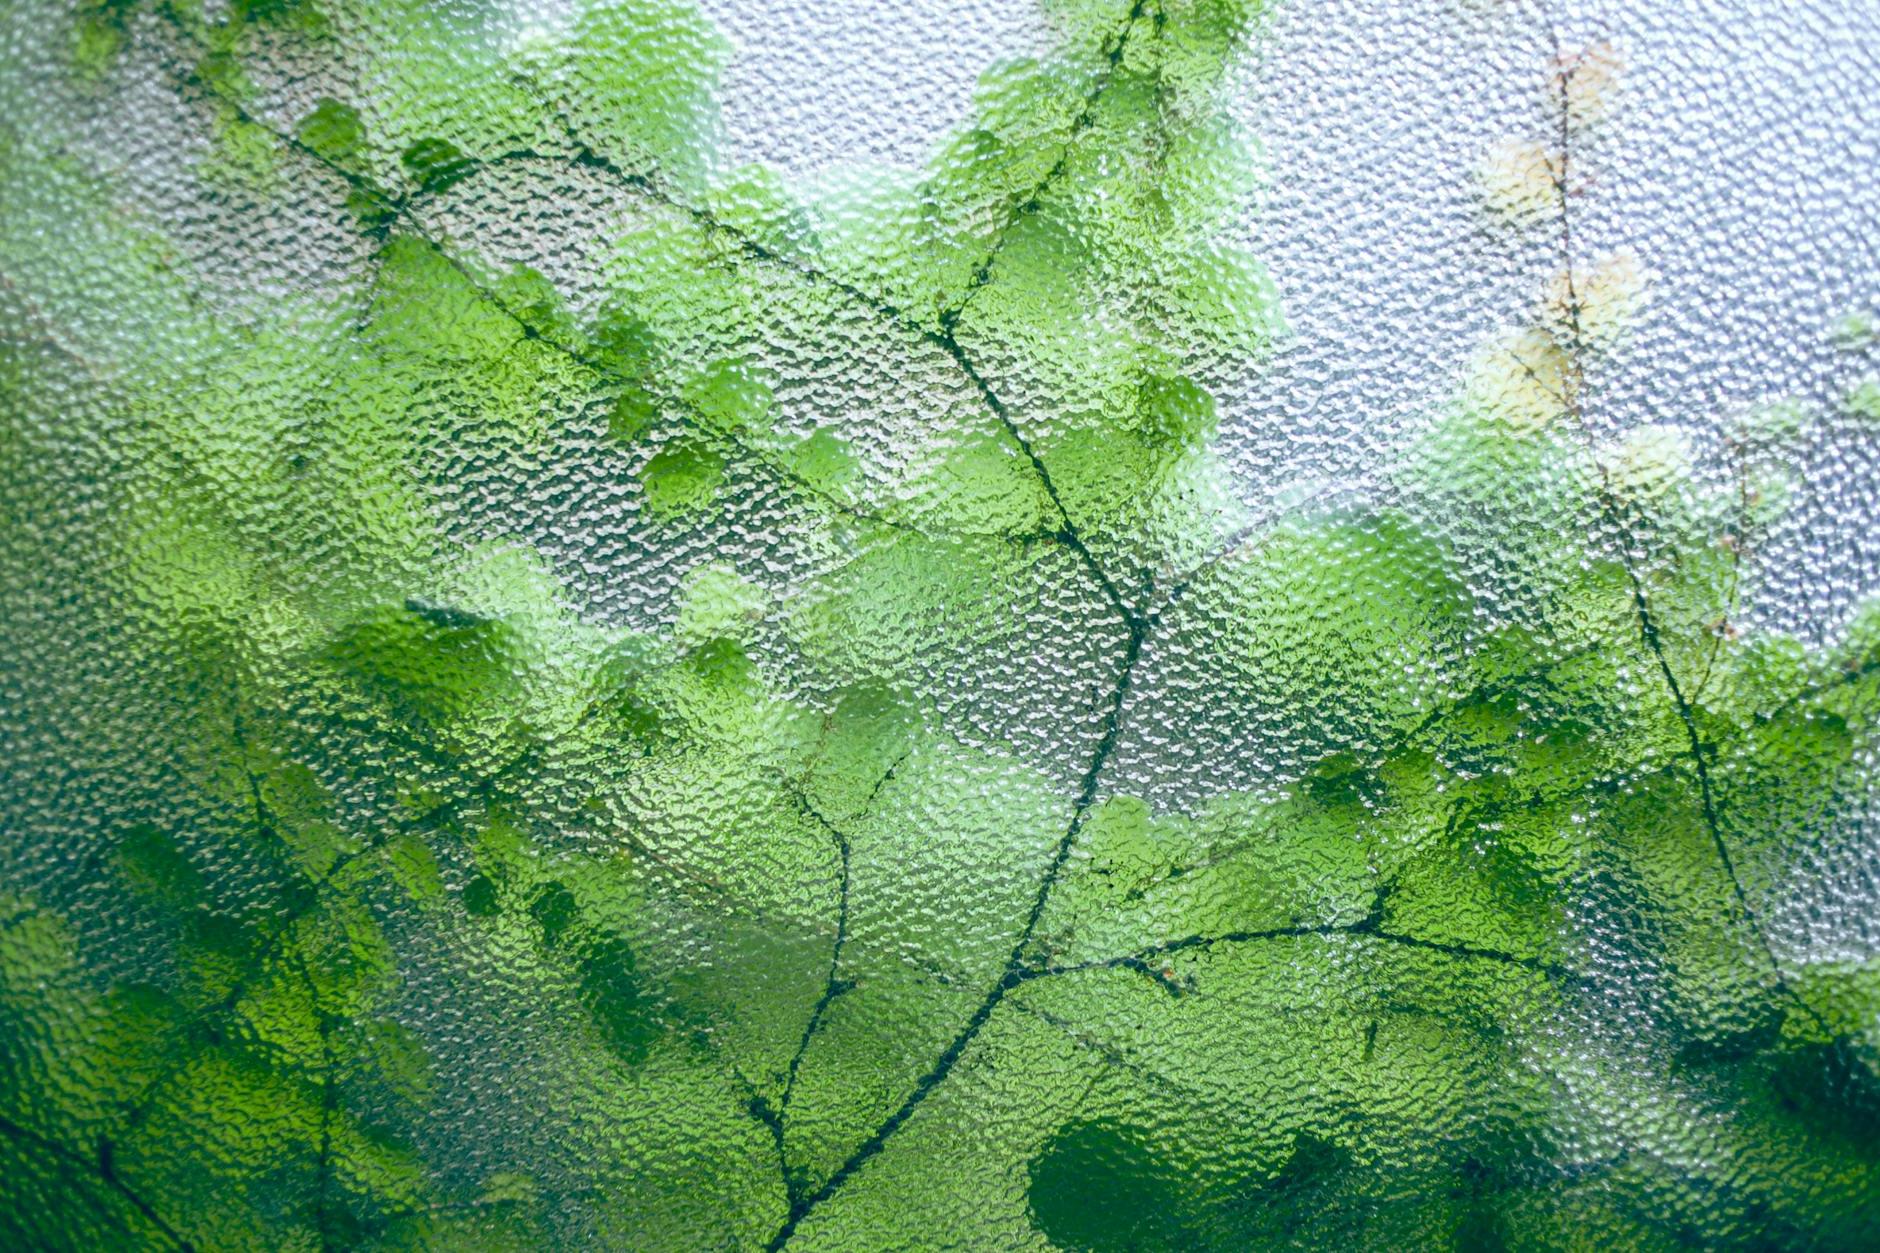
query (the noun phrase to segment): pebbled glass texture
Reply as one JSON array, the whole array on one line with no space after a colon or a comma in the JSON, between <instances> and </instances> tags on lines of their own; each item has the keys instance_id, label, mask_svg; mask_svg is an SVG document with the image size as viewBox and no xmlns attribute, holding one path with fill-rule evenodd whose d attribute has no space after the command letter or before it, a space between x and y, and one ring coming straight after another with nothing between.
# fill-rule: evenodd
<instances>
[{"instance_id":1,"label":"pebbled glass texture","mask_svg":"<svg viewBox=\"0 0 1880 1253\"><path fill-rule=\"evenodd\" d=\"M27 1249L1871 1249L1880 1226L1880 214L1880 15L1867 3L1271 0L757 3L752 0L20 0L0 21L0 1246Z\"/></svg>"}]
</instances>

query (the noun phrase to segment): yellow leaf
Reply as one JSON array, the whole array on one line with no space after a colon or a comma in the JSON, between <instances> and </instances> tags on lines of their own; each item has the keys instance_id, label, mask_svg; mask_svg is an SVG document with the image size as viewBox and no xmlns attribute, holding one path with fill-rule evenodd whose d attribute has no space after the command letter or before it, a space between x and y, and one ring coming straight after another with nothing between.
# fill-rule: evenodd
<instances>
[{"instance_id":1,"label":"yellow leaf","mask_svg":"<svg viewBox=\"0 0 1880 1253\"><path fill-rule=\"evenodd\" d=\"M1562 57L1555 75L1556 88L1563 102L1569 126L1577 130L1592 124L1608 114L1616 102L1618 79L1624 67L1623 57L1615 46L1600 40L1573 54Z\"/></svg>"},{"instance_id":2,"label":"yellow leaf","mask_svg":"<svg viewBox=\"0 0 1880 1253\"><path fill-rule=\"evenodd\" d=\"M1622 250L1588 267L1577 266L1559 271L1550 281L1544 293L1541 313L1544 325L1567 351L1606 349L1616 342L1643 304L1648 276L1634 253Z\"/></svg>"},{"instance_id":3,"label":"yellow leaf","mask_svg":"<svg viewBox=\"0 0 1880 1253\"><path fill-rule=\"evenodd\" d=\"M1550 213L1557 207L1564 166L1559 153L1538 142L1509 140L1496 145L1487 155L1477 173L1479 188L1486 204L1495 213L1514 221L1530 220Z\"/></svg>"}]
</instances>

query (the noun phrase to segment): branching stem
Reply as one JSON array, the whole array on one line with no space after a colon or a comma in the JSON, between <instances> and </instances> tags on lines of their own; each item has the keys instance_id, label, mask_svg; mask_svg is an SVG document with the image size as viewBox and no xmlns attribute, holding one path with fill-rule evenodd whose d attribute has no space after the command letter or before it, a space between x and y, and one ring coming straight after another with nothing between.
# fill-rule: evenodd
<instances>
[{"instance_id":1,"label":"branching stem","mask_svg":"<svg viewBox=\"0 0 1880 1253\"><path fill-rule=\"evenodd\" d=\"M100 1139L98 1154L94 1157L77 1151L47 1136L0 1116L0 1133L36 1148L53 1158L62 1171L78 1173L96 1180L127 1203L176 1250L193 1253L194 1245L183 1237L157 1213L153 1206L119 1177L113 1164L109 1139ZM118 1221L118 1215L97 1201L95 1194L88 1192L101 1212Z\"/></svg>"},{"instance_id":2,"label":"branching stem","mask_svg":"<svg viewBox=\"0 0 1880 1253\"><path fill-rule=\"evenodd\" d=\"M1698 789L1700 815L1741 916L1765 958L1772 975L1784 995L1820 1027L1822 1020L1793 987L1742 883L1722 828L1709 761L1711 753L1703 738L1694 711L1669 661L1636 560L1638 545L1624 505L1616 493L1607 467L1591 449L1600 481L1601 510L1621 539L1620 559L1627 576L1640 637L1654 661L1669 700L1683 728ZM1558 87L1558 131L1559 157L1555 182L1559 221L1559 254L1566 291L1567 343L1563 345L1562 400L1572 429L1591 444L1584 408L1586 346L1582 327L1571 197L1574 76L1583 64L1564 56L1558 30L1550 25Z\"/></svg>"}]
</instances>

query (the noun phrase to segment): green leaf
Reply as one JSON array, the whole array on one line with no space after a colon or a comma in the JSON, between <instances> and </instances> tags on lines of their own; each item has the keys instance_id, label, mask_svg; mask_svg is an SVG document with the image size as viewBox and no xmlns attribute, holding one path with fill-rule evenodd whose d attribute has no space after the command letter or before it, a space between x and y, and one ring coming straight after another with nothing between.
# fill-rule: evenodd
<instances>
[{"instance_id":1,"label":"green leaf","mask_svg":"<svg viewBox=\"0 0 1880 1253\"><path fill-rule=\"evenodd\" d=\"M1074 1122L1059 1131L1029 1167L1028 1202L1036 1229L1059 1248L1097 1253L1128 1250L1171 1250L1195 1247L1186 1220L1191 1205L1181 1170L1154 1155L1150 1132L1102 1120Z\"/></svg>"},{"instance_id":2,"label":"green leaf","mask_svg":"<svg viewBox=\"0 0 1880 1253\"><path fill-rule=\"evenodd\" d=\"M630 1066L644 1060L649 1050L665 1034L665 1026L658 1014L658 1002L643 985L632 949L620 938L603 939L578 959L580 994L609 1049Z\"/></svg>"},{"instance_id":3,"label":"green leaf","mask_svg":"<svg viewBox=\"0 0 1880 1253\"><path fill-rule=\"evenodd\" d=\"M640 475L646 509L656 520L697 513L709 506L718 494L725 470L724 458L715 450L700 442L682 441L669 445L646 463Z\"/></svg>"},{"instance_id":4,"label":"green leaf","mask_svg":"<svg viewBox=\"0 0 1880 1253\"><path fill-rule=\"evenodd\" d=\"M442 192L472 173L476 167L475 160L467 156L450 141L438 138L427 138L416 141L401 152L400 161L421 190L428 193Z\"/></svg>"},{"instance_id":5,"label":"green leaf","mask_svg":"<svg viewBox=\"0 0 1880 1253\"><path fill-rule=\"evenodd\" d=\"M324 651L331 662L386 699L400 716L428 726L465 716L510 685L513 631L502 623L471 611L412 595L402 605L377 607L347 625Z\"/></svg>"},{"instance_id":6,"label":"green leaf","mask_svg":"<svg viewBox=\"0 0 1880 1253\"><path fill-rule=\"evenodd\" d=\"M359 156L366 142L364 123L356 109L340 101L325 97L300 122L298 132L301 142L318 155L337 164L348 165Z\"/></svg>"},{"instance_id":7,"label":"green leaf","mask_svg":"<svg viewBox=\"0 0 1880 1253\"><path fill-rule=\"evenodd\" d=\"M188 910L204 900L205 888L201 874L169 836L153 825L146 823L132 827L121 837L116 853L119 866L134 889L151 896L174 909Z\"/></svg>"}]
</instances>

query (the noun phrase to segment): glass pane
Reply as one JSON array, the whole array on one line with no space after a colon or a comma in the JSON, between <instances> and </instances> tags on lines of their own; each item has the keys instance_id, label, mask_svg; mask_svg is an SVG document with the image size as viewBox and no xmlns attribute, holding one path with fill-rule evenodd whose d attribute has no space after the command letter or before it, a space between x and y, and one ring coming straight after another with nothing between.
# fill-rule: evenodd
<instances>
[{"instance_id":1,"label":"glass pane","mask_svg":"<svg viewBox=\"0 0 1880 1253\"><path fill-rule=\"evenodd\" d=\"M1880 1216L1880 212L1880 11L1857 0L1393 4L1345 0L829 0L22 0L0 16L0 1243L9 1248L1251 1249L1869 1248Z\"/></svg>"}]
</instances>

